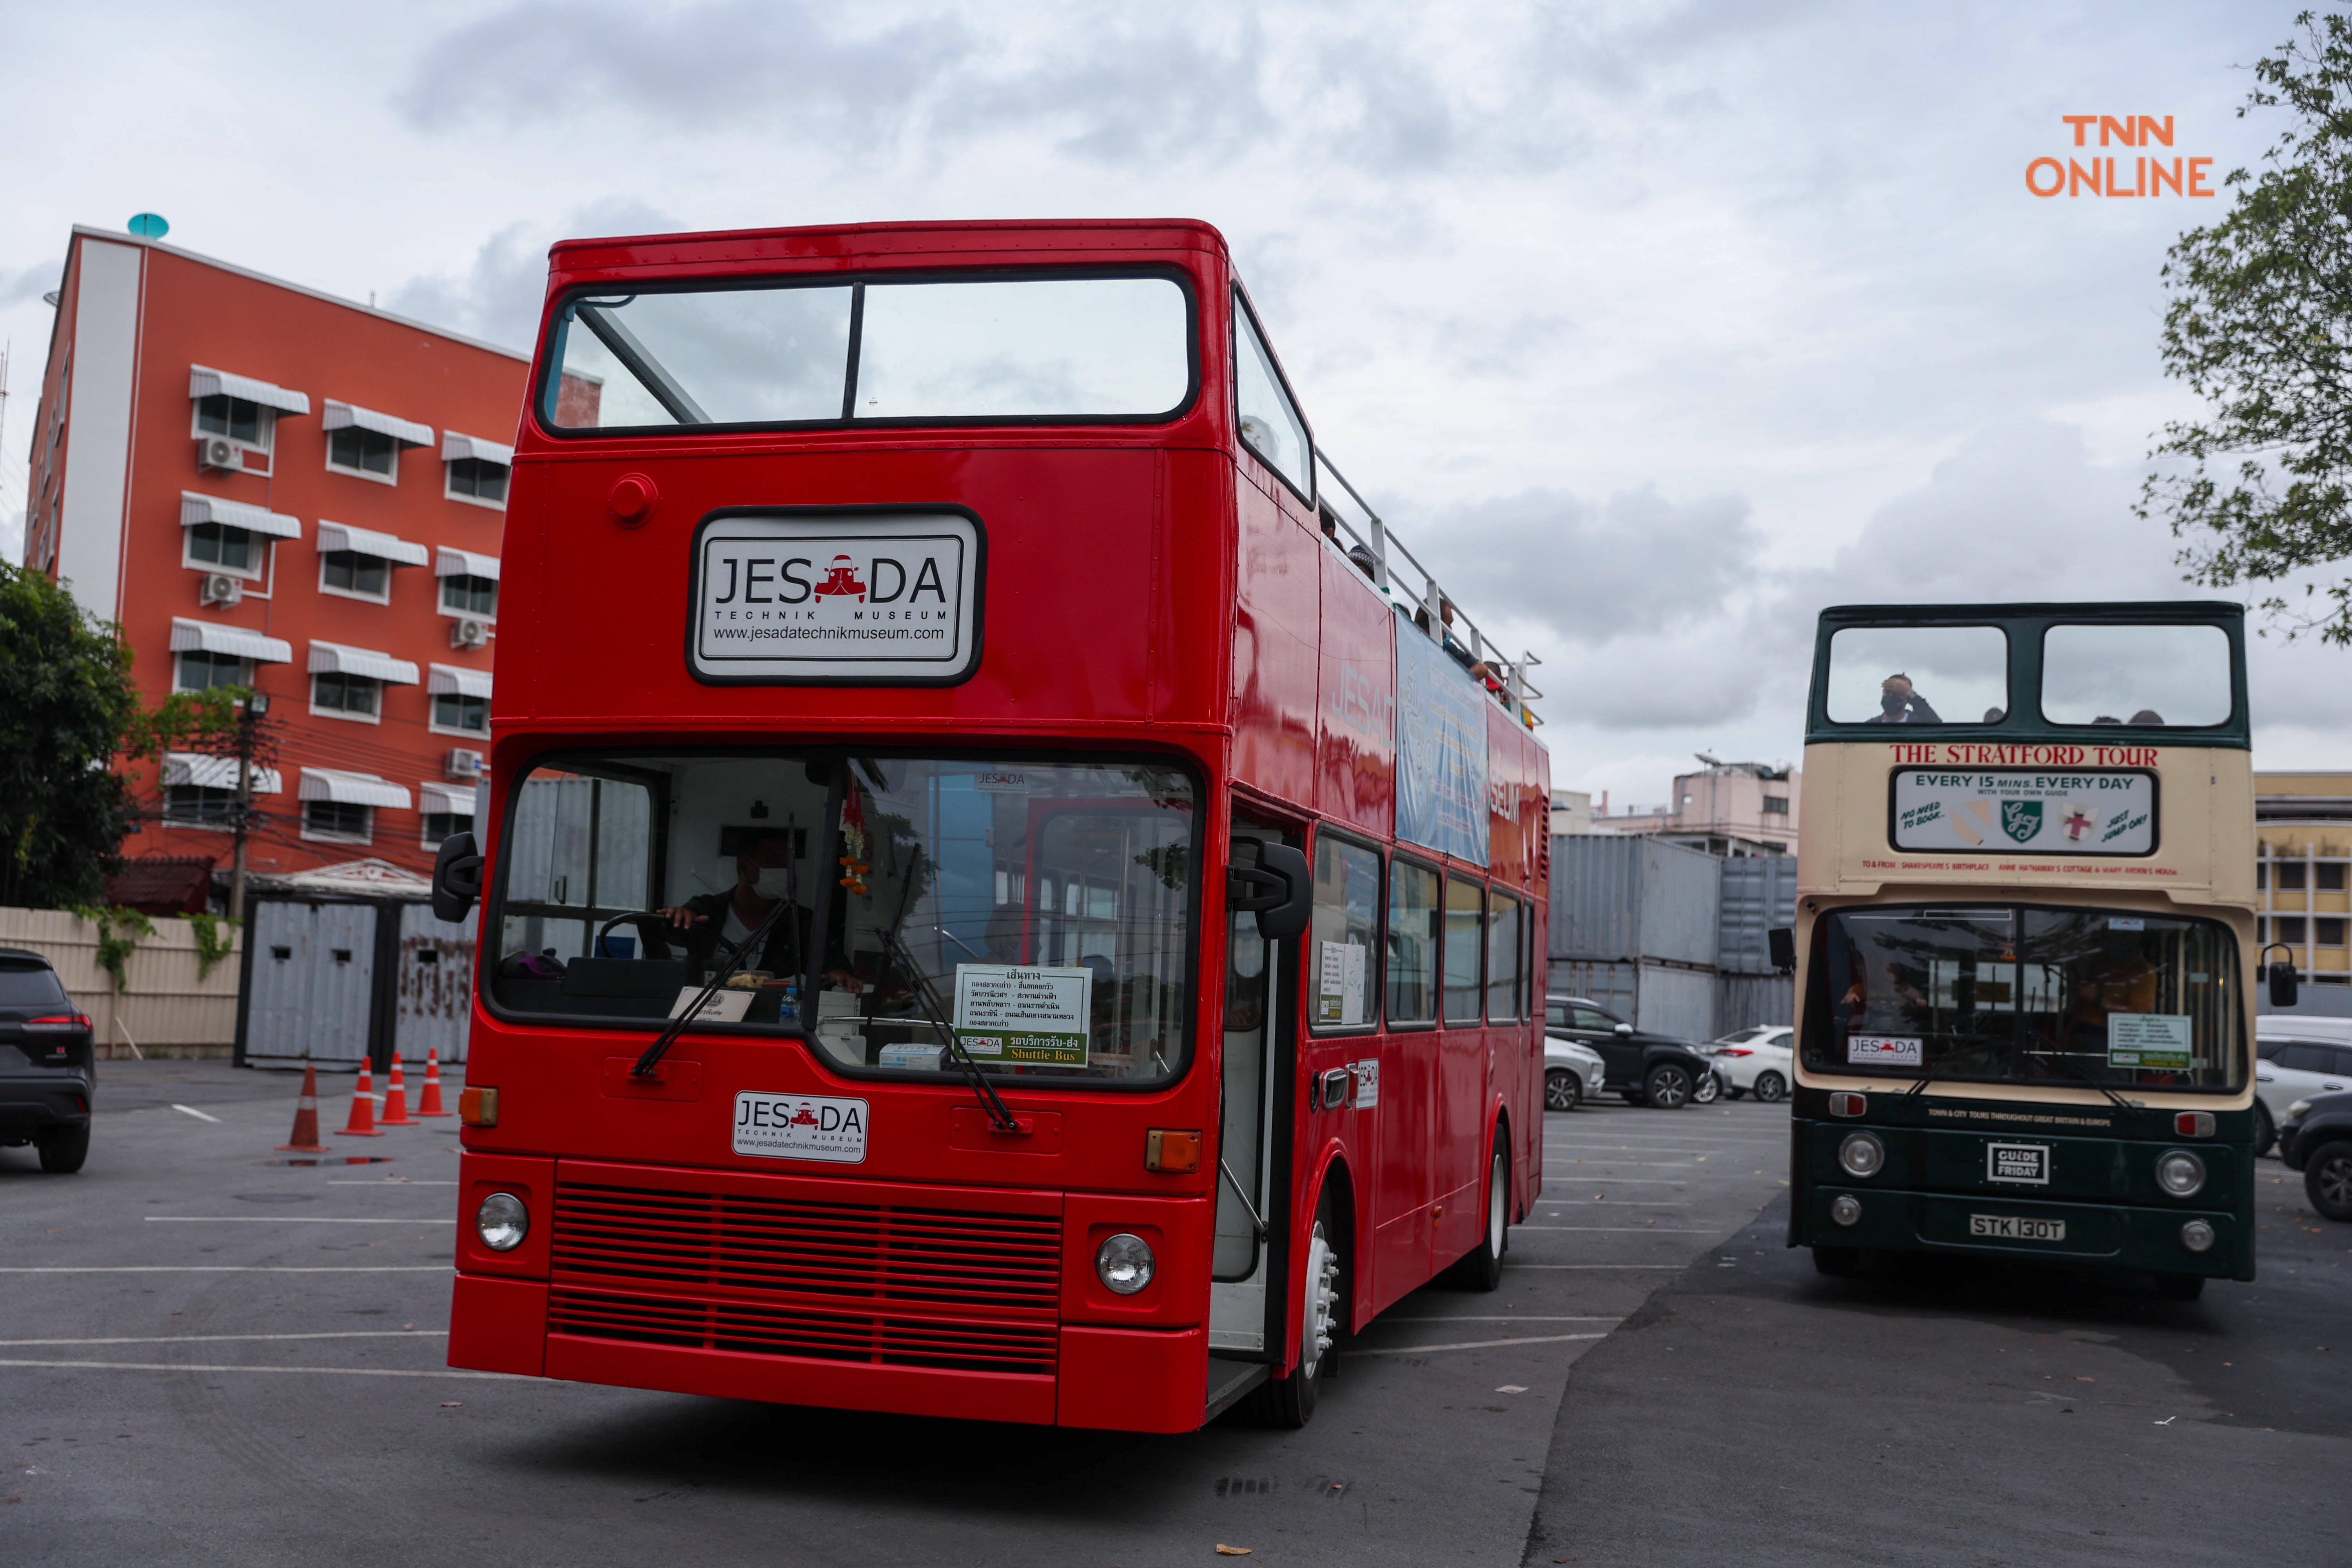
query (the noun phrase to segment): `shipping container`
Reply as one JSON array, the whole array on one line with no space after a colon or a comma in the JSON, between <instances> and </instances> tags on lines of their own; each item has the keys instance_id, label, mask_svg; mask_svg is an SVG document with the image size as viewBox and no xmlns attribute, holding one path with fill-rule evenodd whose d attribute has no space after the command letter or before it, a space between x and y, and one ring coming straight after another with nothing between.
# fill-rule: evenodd
<instances>
[{"instance_id":1,"label":"shipping container","mask_svg":"<svg viewBox=\"0 0 2352 1568\"><path fill-rule=\"evenodd\" d=\"M1777 974L1717 973L1715 983L1715 1016L1710 1038L1719 1037L1759 1024L1793 1025L1794 1000L1792 977Z\"/></svg>"},{"instance_id":2,"label":"shipping container","mask_svg":"<svg viewBox=\"0 0 2352 1568\"><path fill-rule=\"evenodd\" d=\"M1774 973L1769 955L1767 931L1775 928L1794 928L1798 864L1795 857L1736 857L1720 861L1719 932L1716 968L1727 974L1769 975ZM1745 1025L1725 1022L1725 1032Z\"/></svg>"},{"instance_id":3,"label":"shipping container","mask_svg":"<svg viewBox=\"0 0 2352 1568\"><path fill-rule=\"evenodd\" d=\"M1646 1031L1694 1042L1710 1037L1716 1011L1715 977L1710 970L1654 963L1612 963L1584 960L1553 961L1548 981L1549 994L1580 996L1597 1005Z\"/></svg>"},{"instance_id":4,"label":"shipping container","mask_svg":"<svg viewBox=\"0 0 2352 1568\"><path fill-rule=\"evenodd\" d=\"M1618 962L1660 961L1713 968L1718 939L1719 861L1702 851L1648 837L1565 834L1553 837L1550 953L1554 959Z\"/></svg>"}]
</instances>

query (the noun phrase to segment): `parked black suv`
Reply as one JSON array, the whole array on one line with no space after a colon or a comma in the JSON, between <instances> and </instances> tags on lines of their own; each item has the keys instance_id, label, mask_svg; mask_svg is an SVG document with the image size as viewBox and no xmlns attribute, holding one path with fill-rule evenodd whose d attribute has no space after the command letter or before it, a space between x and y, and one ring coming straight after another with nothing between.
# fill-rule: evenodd
<instances>
[{"instance_id":1,"label":"parked black suv","mask_svg":"<svg viewBox=\"0 0 2352 1568\"><path fill-rule=\"evenodd\" d=\"M1683 1109L1713 1069L1688 1041L1642 1031L1585 998L1553 994L1546 998L1546 1032L1584 1044L1600 1054L1605 1062L1604 1087L1619 1093L1630 1102L1670 1110Z\"/></svg>"},{"instance_id":2,"label":"parked black suv","mask_svg":"<svg viewBox=\"0 0 2352 1568\"><path fill-rule=\"evenodd\" d=\"M47 960L37 952L0 947L0 1146L36 1145L44 1171L66 1174L81 1169L88 1152L94 1079L93 1026L89 1018L76 1008Z\"/></svg>"},{"instance_id":3,"label":"parked black suv","mask_svg":"<svg viewBox=\"0 0 2352 1568\"><path fill-rule=\"evenodd\" d=\"M2295 1102L2278 1131L2281 1158L2290 1169L2304 1173L2307 1197L2316 1212L2329 1220L2352 1223L2352 1089L2315 1095Z\"/></svg>"}]
</instances>

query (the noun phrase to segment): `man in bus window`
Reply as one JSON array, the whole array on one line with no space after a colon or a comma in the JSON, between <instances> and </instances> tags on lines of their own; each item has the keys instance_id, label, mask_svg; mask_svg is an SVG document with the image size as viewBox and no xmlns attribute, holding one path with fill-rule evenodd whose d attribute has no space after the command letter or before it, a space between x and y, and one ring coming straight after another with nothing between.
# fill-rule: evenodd
<instances>
[{"instance_id":1,"label":"man in bus window","mask_svg":"<svg viewBox=\"0 0 2352 1568\"><path fill-rule=\"evenodd\" d=\"M1943 722L1934 709L1915 691L1912 681L1906 674L1895 672L1882 681L1881 713L1867 721L1874 723L1913 723L1936 724Z\"/></svg>"},{"instance_id":2,"label":"man in bus window","mask_svg":"<svg viewBox=\"0 0 2352 1568\"><path fill-rule=\"evenodd\" d=\"M749 936L787 894L793 854L792 836L780 829L748 835L737 845L737 882L730 890L700 895L658 911L681 931L690 969L706 973L723 952ZM797 977L813 927L812 910L800 905L776 922L760 952L737 961L741 968L762 970L778 978ZM827 955L826 980L854 992L862 989L837 945ZM843 929L837 910L833 931Z\"/></svg>"}]
</instances>

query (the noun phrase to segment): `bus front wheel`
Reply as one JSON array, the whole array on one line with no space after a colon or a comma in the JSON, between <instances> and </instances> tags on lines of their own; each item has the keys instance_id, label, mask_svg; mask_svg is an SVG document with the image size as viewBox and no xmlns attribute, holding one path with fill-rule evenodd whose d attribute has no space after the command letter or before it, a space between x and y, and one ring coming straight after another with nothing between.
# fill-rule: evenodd
<instances>
[{"instance_id":1,"label":"bus front wheel","mask_svg":"<svg viewBox=\"0 0 2352 1568\"><path fill-rule=\"evenodd\" d=\"M1344 1236L1331 1190L1327 1186L1319 1199L1302 1271L1301 1329L1298 1362L1290 1375L1269 1382L1256 1392L1257 1411L1265 1425L1293 1429L1305 1426L1314 1415L1322 1384L1335 1374L1339 1342L1349 1321L1346 1296L1348 1271L1341 1246Z\"/></svg>"}]
</instances>

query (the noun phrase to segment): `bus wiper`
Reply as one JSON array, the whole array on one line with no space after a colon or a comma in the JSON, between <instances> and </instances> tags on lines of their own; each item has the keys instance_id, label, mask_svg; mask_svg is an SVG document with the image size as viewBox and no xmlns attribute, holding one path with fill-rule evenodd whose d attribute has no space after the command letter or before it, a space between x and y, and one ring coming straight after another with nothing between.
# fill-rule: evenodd
<instances>
[{"instance_id":1,"label":"bus wiper","mask_svg":"<svg viewBox=\"0 0 2352 1568\"><path fill-rule=\"evenodd\" d=\"M737 972L737 965L746 953L759 950L766 935L794 901L789 897L782 899L757 926L724 954L712 975L690 1005L669 1021L630 1071L633 1079L649 1079L669 1048L729 977Z\"/></svg>"},{"instance_id":2,"label":"bus wiper","mask_svg":"<svg viewBox=\"0 0 2352 1568\"><path fill-rule=\"evenodd\" d=\"M2108 1085L2092 1077L2085 1067L2076 1061L2073 1054L2060 1051L2053 1051L2040 1054L2053 1057L2082 1082L2097 1089L2118 1108L2126 1111L2136 1109L2133 1103L2123 1099Z\"/></svg>"},{"instance_id":3,"label":"bus wiper","mask_svg":"<svg viewBox=\"0 0 2352 1568\"><path fill-rule=\"evenodd\" d=\"M885 945L892 959L906 971L911 989L927 1020L945 1041L945 1048L964 1073L995 1130L1009 1136L1023 1133L1024 1125L1010 1111L948 1021L927 973L919 967L897 929L885 934Z\"/></svg>"}]
</instances>

